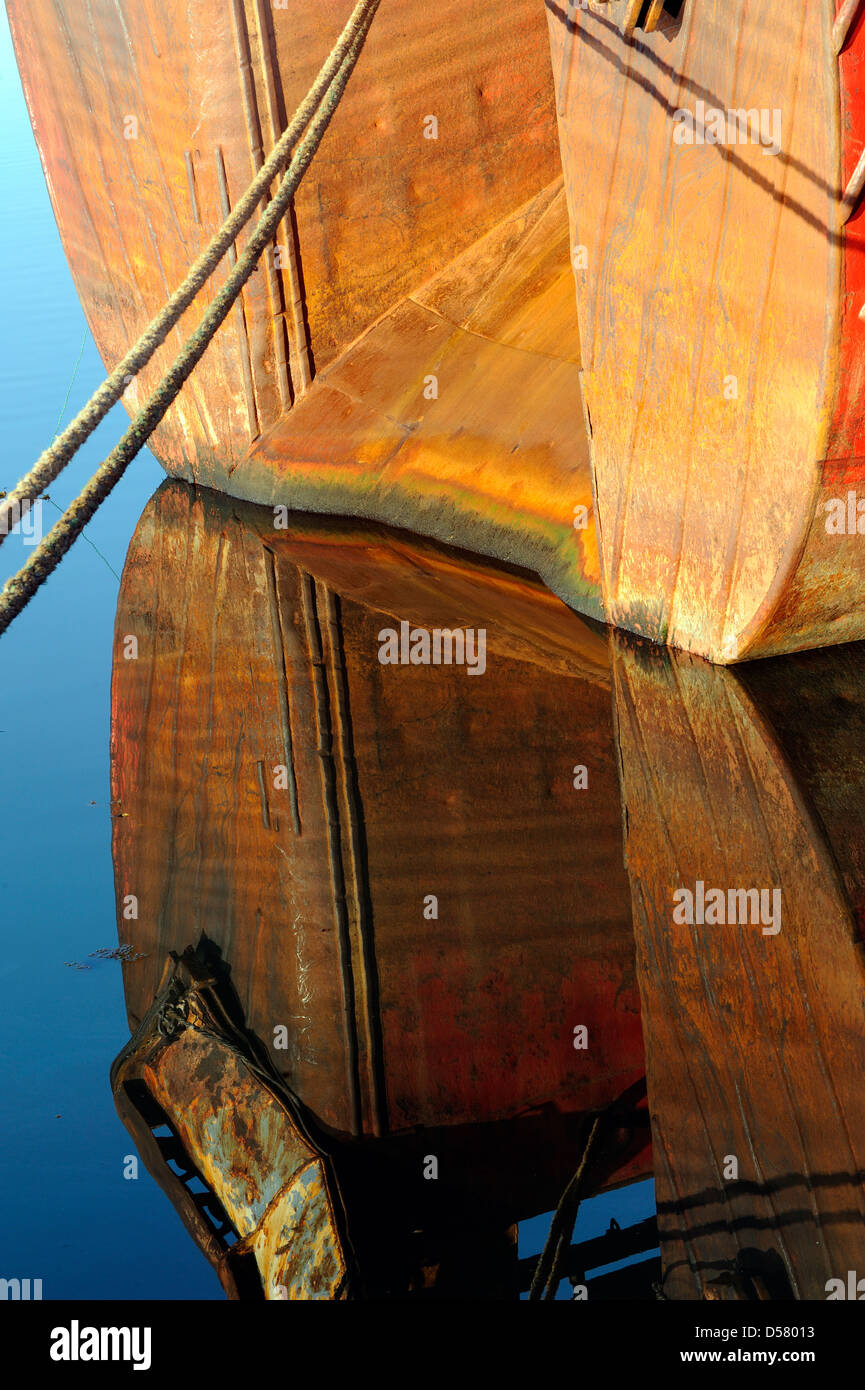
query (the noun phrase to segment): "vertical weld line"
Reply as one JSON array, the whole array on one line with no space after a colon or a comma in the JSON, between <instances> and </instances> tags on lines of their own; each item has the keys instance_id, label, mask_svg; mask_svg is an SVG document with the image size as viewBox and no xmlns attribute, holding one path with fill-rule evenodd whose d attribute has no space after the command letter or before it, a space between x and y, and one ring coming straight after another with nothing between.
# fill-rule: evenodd
<instances>
[{"instance_id":1,"label":"vertical weld line","mask_svg":"<svg viewBox=\"0 0 865 1390\"><path fill-rule=\"evenodd\" d=\"M239 339L241 363L248 418L248 426L251 443L260 433L260 424L252 373L251 353L242 292L237 298L232 311L237 327ZM231 211L223 153L221 146L215 146L215 155L217 175L223 221L229 216ZM237 261L236 248L233 243L228 249L228 265L233 268Z\"/></svg>"},{"instance_id":2,"label":"vertical weld line","mask_svg":"<svg viewBox=\"0 0 865 1390\"><path fill-rule=\"evenodd\" d=\"M265 545L265 562L268 602L270 611L274 649L278 670L278 684L280 716L285 764L288 774L288 788L293 830L298 835L302 835L290 714L288 676L285 652L284 630L277 589L274 553Z\"/></svg>"},{"instance_id":3,"label":"vertical weld line","mask_svg":"<svg viewBox=\"0 0 865 1390\"><path fill-rule=\"evenodd\" d=\"M563 38L562 56L559 83L559 94L558 115L563 117L566 113L573 61L573 54L578 23L577 17L578 11L578 0L568 0L568 4L565 19L565 32Z\"/></svg>"},{"instance_id":4,"label":"vertical weld line","mask_svg":"<svg viewBox=\"0 0 865 1390\"><path fill-rule=\"evenodd\" d=\"M301 279L299 240L292 198L281 226L285 239L280 248L283 253L288 287L290 318L285 311L285 298L282 282L278 282L283 313L280 322L281 330L288 333L292 358L297 378L295 383L286 364L286 382L298 395L304 393L311 384L313 374ZM269 0L256 0L256 12L262 69L264 74L266 101L271 149L277 144L287 124L279 76L278 55Z\"/></svg>"},{"instance_id":5,"label":"vertical weld line","mask_svg":"<svg viewBox=\"0 0 865 1390\"><path fill-rule=\"evenodd\" d=\"M622 571L625 561L625 532L631 505L638 438L641 430L647 371L645 363L641 357L633 393L628 449L623 468L619 470L619 483L616 496L609 566L609 617L617 616L620 606L619 594L622 584ZM687 89L687 59L693 38L696 9L693 5L687 8L680 69L669 72L670 90L676 96L667 99L667 110L675 110L681 106L682 91ZM651 278L647 280L648 289L642 298L640 340L645 342L648 307L654 299L666 253L666 240L660 235L656 241ZM660 198L660 215L662 220L674 195L675 163L673 144L671 140L666 148L663 163L663 179ZM620 146L628 84L624 83L622 114L617 134L616 157ZM610 180L604 230L607 226L615 179L614 172ZM629 48L627 76L631 73L631 54L636 51L633 43ZM594 291L594 309L597 305L597 286ZM596 322L593 327L593 336L596 332Z\"/></svg>"},{"instance_id":6,"label":"vertical weld line","mask_svg":"<svg viewBox=\"0 0 865 1390\"><path fill-rule=\"evenodd\" d=\"M314 375L304 296L301 277L299 236L293 202L289 205L284 223L285 233L285 242L282 248L284 253L290 304L292 345L297 373L297 395L303 395L311 384Z\"/></svg>"},{"instance_id":7,"label":"vertical weld line","mask_svg":"<svg viewBox=\"0 0 865 1390\"><path fill-rule=\"evenodd\" d=\"M184 154L191 204L194 220L197 226L201 226L201 221L197 197L194 168L191 151L187 149Z\"/></svg>"},{"instance_id":8,"label":"vertical weld line","mask_svg":"<svg viewBox=\"0 0 865 1390\"><path fill-rule=\"evenodd\" d=\"M243 0L231 0L235 46L253 175L258 173L264 162L262 130L258 107L248 28ZM274 263L273 248L269 248L263 257L267 282L277 384L283 409L290 409L292 399L285 349L284 318L280 282ZM266 207L268 200L265 196L260 205Z\"/></svg>"},{"instance_id":9,"label":"vertical weld line","mask_svg":"<svg viewBox=\"0 0 865 1390\"><path fill-rule=\"evenodd\" d=\"M263 760L258 760L256 764L261 803L262 821L265 829L271 829L271 824L268 803Z\"/></svg>"},{"instance_id":10,"label":"vertical weld line","mask_svg":"<svg viewBox=\"0 0 865 1390\"><path fill-rule=\"evenodd\" d=\"M706 311L700 317L702 324L694 380L689 409L688 427L685 432L688 441L687 458L680 503L674 519L675 548L672 571L672 583L669 588L666 608L667 616L666 634L676 634L678 615L677 605L686 541L689 531L693 477L695 470L696 419L702 399L700 391L709 338L709 301L718 284L718 269L727 236L733 180L733 165L731 160L724 160L723 187L721 211L717 219L718 229L711 265L711 273L705 277L703 292L703 305ZM734 97L739 80L743 51L741 43L737 42L734 51L733 71L730 90ZM739 13L739 33L745 9L744 3Z\"/></svg>"},{"instance_id":11,"label":"vertical weld line","mask_svg":"<svg viewBox=\"0 0 865 1390\"><path fill-rule=\"evenodd\" d=\"M346 1077L349 1095L352 1135L362 1134L355 998L336 783L331 715L315 592L311 575L298 567L301 603L311 667L314 705L324 807L327 826L328 848L337 932L337 946L342 992L343 1025L346 1050Z\"/></svg>"},{"instance_id":12,"label":"vertical weld line","mask_svg":"<svg viewBox=\"0 0 865 1390\"><path fill-rule=\"evenodd\" d=\"M742 542L745 523L747 498L753 470L754 442L753 433L749 431L736 501L738 512L735 527L729 528L724 560L723 584L719 595L722 605L720 618L717 624L718 642L722 652L730 639L727 634L736 621L733 612L740 579ZM771 235L764 290L759 308L759 330L755 355L749 374L747 402L749 410L753 407L761 373L765 376L765 346L766 326L776 270L787 201L791 165L785 162L780 175L776 201L774 230ZM802 55L806 32L807 3L801 6L797 48L790 89L784 107L791 112L790 123L791 143L795 133L799 91L798 78L803 59ZM735 630L731 638L736 639Z\"/></svg>"},{"instance_id":13,"label":"vertical weld line","mask_svg":"<svg viewBox=\"0 0 865 1390\"><path fill-rule=\"evenodd\" d=\"M243 101L244 114L250 153L253 165L253 173L257 173L263 162L263 153L261 133L252 67L250 45L243 0L231 0L231 4L236 57Z\"/></svg>"},{"instance_id":14,"label":"vertical weld line","mask_svg":"<svg viewBox=\"0 0 865 1390\"><path fill-rule=\"evenodd\" d=\"M359 993L363 995L373 1130L377 1137L388 1130L387 1100L380 1004L380 989L375 947L372 901L369 882L368 851L354 745L347 672L345 662L340 598L322 583L319 591L326 620L328 672L333 699L338 759L339 786L350 848L351 889L355 904L360 950L361 977Z\"/></svg>"}]
</instances>

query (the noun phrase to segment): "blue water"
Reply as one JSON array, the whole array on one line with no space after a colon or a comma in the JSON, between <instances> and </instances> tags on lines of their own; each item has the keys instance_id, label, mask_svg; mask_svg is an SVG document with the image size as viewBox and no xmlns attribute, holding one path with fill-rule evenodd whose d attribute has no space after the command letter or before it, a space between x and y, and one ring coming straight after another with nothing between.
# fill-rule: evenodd
<instances>
[{"instance_id":1,"label":"blue water","mask_svg":"<svg viewBox=\"0 0 865 1390\"><path fill-rule=\"evenodd\" d=\"M580 1244L604 1235L615 1218L622 1230L654 1216L656 1211L654 1181L650 1179L629 1185L584 1201L580 1206L572 1237L572 1244ZM551 1227L552 1213L546 1213L519 1224L518 1234L518 1255L520 1259L540 1253L543 1248ZM657 1248L592 1270L586 1269L587 1279L641 1262L646 1256L658 1254ZM569 1279L562 1279L555 1295L557 1301L572 1300L573 1292ZM522 1298L527 1300L528 1294L524 1291Z\"/></svg>"},{"instance_id":2,"label":"blue water","mask_svg":"<svg viewBox=\"0 0 865 1390\"><path fill-rule=\"evenodd\" d=\"M87 528L92 547L80 540L0 643L0 900L3 924L0 973L0 1277L42 1278L44 1298L222 1297L220 1286L166 1199L142 1167L137 1181L122 1177L131 1140L115 1114L108 1081L109 1065L128 1037L118 962L87 962L91 951L116 944L109 808L109 700L114 612L124 556L141 509L163 476L154 459L143 453ZM5 324L0 365L0 414L4 444L0 488L10 488L51 439L84 342L65 421L81 407L104 374L64 258L32 135L3 10L0 20L0 176L0 275ZM49 491L61 509L72 499L122 431L127 416L118 406ZM11 535L0 548L0 583L31 553L20 535ZM46 502L43 513L46 528L57 512ZM90 971L70 969L65 961L90 963Z\"/></svg>"}]
</instances>

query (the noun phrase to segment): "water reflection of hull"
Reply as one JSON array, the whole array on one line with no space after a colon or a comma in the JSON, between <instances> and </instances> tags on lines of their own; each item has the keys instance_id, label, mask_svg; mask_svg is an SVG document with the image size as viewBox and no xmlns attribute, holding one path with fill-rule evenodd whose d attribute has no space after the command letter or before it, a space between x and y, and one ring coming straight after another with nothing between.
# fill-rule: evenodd
<instances>
[{"instance_id":1,"label":"water reflection of hull","mask_svg":"<svg viewBox=\"0 0 865 1390\"><path fill-rule=\"evenodd\" d=\"M665 1294L672 1298L783 1297L826 1298L828 1281L862 1268L862 1232L865 1215L865 1112L860 1095L865 1056L862 947L865 652L861 647L738 668L736 675L691 659L656 655L617 638L614 675L627 824L627 860L632 883ZM780 888L776 922L735 898L731 915L729 890ZM697 883L724 891L697 921ZM689 923L687 899L673 895L685 886L695 895Z\"/></svg>"},{"instance_id":2,"label":"water reflection of hull","mask_svg":"<svg viewBox=\"0 0 865 1390\"><path fill-rule=\"evenodd\" d=\"M133 1039L113 1072L117 1102L146 1157L233 1294L499 1296L526 1288L535 1265L516 1259L513 1223L557 1206L597 1115L606 1117L581 1196L649 1175L654 1154L664 1297L816 1298L860 1266L865 1133L858 1093L865 1053L862 975L865 653L857 647L726 670L595 631L529 579L380 529L305 520L281 536L269 515L170 483L147 508L129 555L118 613L113 708L114 845L121 940L146 956L123 965ZM163 1077L160 978L169 953L209 979L234 1032L214 1030L199 1066L187 1025L168 1030L177 1059L173 1089ZM405 621L412 628L486 629L486 669L380 663L380 633ZM274 1139L294 1125L305 1144L318 1221L286 1229L304 1162L269 1156ZM593 1264L651 1247L654 1232L637 1227L591 1249ZM584 1282L589 1250L566 1243L554 1268ZM241 1104L230 1104L238 1064L250 1073ZM638 1095L645 1071L652 1149ZM647 1264L623 1296L648 1288ZM586 765L588 789L574 787L574 765ZM587 1026L589 1047L574 1049L578 1025Z\"/></svg>"},{"instance_id":3,"label":"water reflection of hull","mask_svg":"<svg viewBox=\"0 0 865 1390\"><path fill-rule=\"evenodd\" d=\"M370 1185L386 1183L395 1232L422 1225L464 1248L468 1236L515 1254L503 1234L514 1221L554 1206L574 1167L586 1116L606 1109L642 1078L643 1061L610 702L608 642L539 586L519 576L372 528L307 521L288 538L273 530L272 516L173 484L164 486L144 515L127 561L117 619L112 744L116 880L121 939L147 956L124 968L132 1029L148 1014L167 954L195 946L228 970L245 1028L310 1114L322 1147L352 1154L343 1184L368 1209ZM403 621L419 627L486 629L486 672L474 679L464 666L381 665L379 632ZM645 1127L622 1124L593 1166L593 1191L649 1173ZM200 1170L208 1149L203 1128L191 1143ZM428 1155L438 1160L438 1181L422 1178ZM573 787L577 763L588 770L588 790ZM574 1048L577 1026L588 1028L589 1048ZM353 1246L368 1245L356 1219Z\"/></svg>"}]
</instances>

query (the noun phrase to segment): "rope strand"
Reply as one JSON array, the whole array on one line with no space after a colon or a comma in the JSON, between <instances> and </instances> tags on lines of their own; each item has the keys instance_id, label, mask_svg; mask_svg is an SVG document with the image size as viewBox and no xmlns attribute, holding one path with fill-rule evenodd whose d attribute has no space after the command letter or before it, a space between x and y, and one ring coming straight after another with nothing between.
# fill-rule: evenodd
<instances>
[{"instance_id":1,"label":"rope strand","mask_svg":"<svg viewBox=\"0 0 865 1390\"><path fill-rule=\"evenodd\" d=\"M594 1119L577 1169L564 1192L553 1215L550 1229L543 1249L538 1259L528 1295L530 1301L554 1299L556 1290L562 1276L562 1264L569 1247L570 1236L574 1228L582 1194L582 1185L589 1160L599 1132L602 1117L598 1115Z\"/></svg>"}]
</instances>

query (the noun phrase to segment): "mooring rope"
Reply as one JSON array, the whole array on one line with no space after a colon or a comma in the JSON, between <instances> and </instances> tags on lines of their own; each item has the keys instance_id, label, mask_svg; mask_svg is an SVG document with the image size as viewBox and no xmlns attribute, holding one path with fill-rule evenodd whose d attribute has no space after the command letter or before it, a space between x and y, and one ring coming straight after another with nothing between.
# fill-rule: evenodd
<instances>
[{"instance_id":1,"label":"mooring rope","mask_svg":"<svg viewBox=\"0 0 865 1390\"><path fill-rule=\"evenodd\" d=\"M600 1129L602 1116L598 1115L593 1120L579 1165L561 1198L552 1219L550 1230L543 1249L538 1259L528 1295L530 1301L554 1299L562 1274L562 1267L581 1201L583 1180Z\"/></svg>"},{"instance_id":2,"label":"mooring rope","mask_svg":"<svg viewBox=\"0 0 865 1390\"><path fill-rule=\"evenodd\" d=\"M359 57L380 0L364 0L356 8L337 45L321 71L330 70L335 52L343 53L328 87L318 97L319 108L291 159L283 181L265 211L227 279L171 367L110 454L18 573L8 580L0 594L0 634L6 629L62 558L160 422L228 314L282 220L300 182L320 144ZM235 209L258 204L263 173L273 177L272 155ZM31 480L41 467L42 459L23 481L6 500L32 496ZM75 427L129 358L129 353L70 428ZM84 439L118 397L114 397L89 424ZM63 466L62 462L35 487L38 494ZM304 110L320 86L321 72L300 111ZM152 335L152 324L133 351ZM297 125L297 115L279 145Z\"/></svg>"},{"instance_id":3,"label":"mooring rope","mask_svg":"<svg viewBox=\"0 0 865 1390\"><path fill-rule=\"evenodd\" d=\"M190 270L183 282L70 424L41 455L33 467L0 504L0 544L21 513L23 503L34 500L44 491L121 397L131 377L136 375L149 361L207 281L261 203L269 196L270 186L291 161L293 148L331 89L338 89L340 97L362 46L380 0L359 0L340 36L286 130L240 200Z\"/></svg>"}]
</instances>

